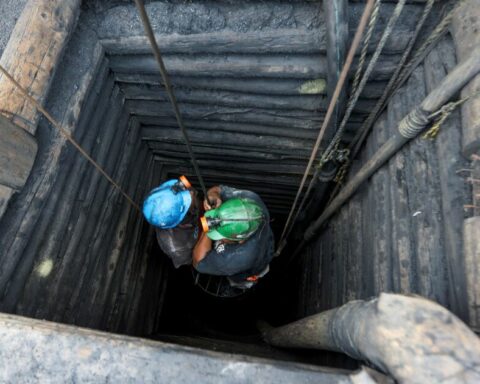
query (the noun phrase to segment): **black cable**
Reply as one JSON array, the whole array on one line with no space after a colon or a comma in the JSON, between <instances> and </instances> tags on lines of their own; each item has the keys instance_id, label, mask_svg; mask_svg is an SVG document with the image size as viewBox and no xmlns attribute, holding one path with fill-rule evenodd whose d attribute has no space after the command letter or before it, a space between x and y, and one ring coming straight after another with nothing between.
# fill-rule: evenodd
<instances>
[{"instance_id":1,"label":"black cable","mask_svg":"<svg viewBox=\"0 0 480 384\"><path fill-rule=\"evenodd\" d=\"M205 198L208 198L206 188L196 159L186 130L180 113L177 101L172 88L170 80L161 55L160 51L153 32L149 18L147 14L142 0L135 0L146 34L149 40L161 74L165 88L175 113L176 119L182 134L193 166Z\"/></svg>"}]
</instances>

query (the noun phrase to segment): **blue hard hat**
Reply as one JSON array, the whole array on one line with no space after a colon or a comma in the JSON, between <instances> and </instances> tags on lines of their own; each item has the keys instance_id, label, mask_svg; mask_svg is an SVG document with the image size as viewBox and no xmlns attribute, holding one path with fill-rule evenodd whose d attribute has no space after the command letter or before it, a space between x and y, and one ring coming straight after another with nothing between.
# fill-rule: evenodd
<instances>
[{"instance_id":1,"label":"blue hard hat","mask_svg":"<svg viewBox=\"0 0 480 384\"><path fill-rule=\"evenodd\" d=\"M186 215L190 207L192 199L189 189L181 190L175 187L179 182L179 180L174 179L165 182L151 191L144 201L143 206L143 213L147 221L154 226L164 229L173 228L180 224Z\"/></svg>"}]
</instances>

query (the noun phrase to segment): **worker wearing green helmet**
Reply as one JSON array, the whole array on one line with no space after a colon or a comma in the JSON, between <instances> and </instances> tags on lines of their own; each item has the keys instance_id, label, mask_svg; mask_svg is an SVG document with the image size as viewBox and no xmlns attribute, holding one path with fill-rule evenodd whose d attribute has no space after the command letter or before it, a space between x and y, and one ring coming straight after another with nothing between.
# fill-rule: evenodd
<instances>
[{"instance_id":1,"label":"worker wearing green helmet","mask_svg":"<svg viewBox=\"0 0 480 384\"><path fill-rule=\"evenodd\" d=\"M268 210L259 196L255 192L240 190L225 186L215 186L208 191L208 201L204 200L205 216L201 218L203 231L193 250L193 266L201 273L222 276L227 276L231 285L240 288L250 288L263 276L268 272L270 262L273 256L273 235L269 223L270 219Z\"/></svg>"}]
</instances>

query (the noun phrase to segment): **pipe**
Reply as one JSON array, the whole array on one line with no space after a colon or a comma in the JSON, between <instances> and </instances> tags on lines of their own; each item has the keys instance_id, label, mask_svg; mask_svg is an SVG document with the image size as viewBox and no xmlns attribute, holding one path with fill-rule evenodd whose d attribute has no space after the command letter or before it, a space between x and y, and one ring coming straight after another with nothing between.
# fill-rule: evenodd
<instances>
[{"instance_id":1,"label":"pipe","mask_svg":"<svg viewBox=\"0 0 480 384\"><path fill-rule=\"evenodd\" d=\"M281 327L268 329L262 332L264 340L273 346L292 348L309 348L342 352L355 359L367 361L399 382L417 383L442 382L449 380L470 383L480 382L480 340L460 319L438 304L425 298L386 293L382 293L379 297L368 301L359 300L350 302L340 307L305 318Z\"/></svg>"},{"instance_id":2,"label":"pipe","mask_svg":"<svg viewBox=\"0 0 480 384\"><path fill-rule=\"evenodd\" d=\"M430 93L424 100L421 105L409 113L399 124L398 130L366 163L353 177L332 201L327 207L317 220L314 221L307 229L304 234L304 238L293 254L291 259L295 258L303 248L313 237L319 228L346 202L353 196L359 187L408 142L422 132L429 122L428 116L432 113L437 111L441 107L453 96L457 93L474 77L480 72L480 47L477 47L472 53L469 58L460 63L445 77L441 84Z\"/></svg>"}]
</instances>

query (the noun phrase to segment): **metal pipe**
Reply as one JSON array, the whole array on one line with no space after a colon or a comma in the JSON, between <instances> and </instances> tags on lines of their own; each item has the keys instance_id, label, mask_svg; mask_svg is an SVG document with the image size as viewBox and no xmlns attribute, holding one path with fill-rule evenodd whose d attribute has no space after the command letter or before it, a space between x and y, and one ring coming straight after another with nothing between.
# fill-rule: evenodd
<instances>
[{"instance_id":1,"label":"metal pipe","mask_svg":"<svg viewBox=\"0 0 480 384\"><path fill-rule=\"evenodd\" d=\"M474 77L480 72L480 46L472 52L469 58L456 66L444 79L441 84L430 93L424 100L420 106L412 111L399 123L398 130L366 163L353 177L332 201L327 207L317 220L314 221L307 229L304 234L304 238L292 255L292 259L299 254L308 241L312 239L316 232L338 209L354 195L358 188L410 140L414 138L425 128L428 123L428 117L431 113L435 112L447 102L450 98L456 94Z\"/></svg>"},{"instance_id":2,"label":"metal pipe","mask_svg":"<svg viewBox=\"0 0 480 384\"><path fill-rule=\"evenodd\" d=\"M480 340L463 322L450 312L435 302L419 297L382 293L379 297L368 301L359 300L350 302L340 307L305 318L281 327L266 329L263 333L263 337L266 342L277 347L298 348L309 348L342 352L355 359L367 361L399 382L417 383L442 382L456 378L464 383L477 383L480 379Z\"/></svg>"}]
</instances>

